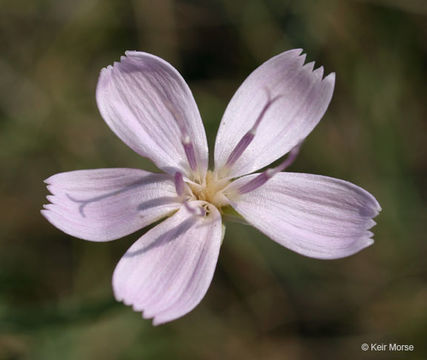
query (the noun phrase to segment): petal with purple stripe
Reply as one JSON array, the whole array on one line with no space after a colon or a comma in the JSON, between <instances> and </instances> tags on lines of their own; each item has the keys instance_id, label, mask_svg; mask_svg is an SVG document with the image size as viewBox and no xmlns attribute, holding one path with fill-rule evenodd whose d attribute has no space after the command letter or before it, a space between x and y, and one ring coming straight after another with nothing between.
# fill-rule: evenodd
<instances>
[{"instance_id":1,"label":"petal with purple stripe","mask_svg":"<svg viewBox=\"0 0 427 360\"><path fill-rule=\"evenodd\" d=\"M183 206L178 212L149 231L133 244L121 259L114 272L113 279L113 287L116 298L128 305L132 305L135 311L143 311L144 318L152 318L155 325L170 321L180 317L191 311L203 298L212 280L218 257L222 239L221 216L216 208L200 200L189 203L192 208L204 206L208 206L208 212L206 216L196 215Z\"/></svg>"},{"instance_id":2,"label":"petal with purple stripe","mask_svg":"<svg viewBox=\"0 0 427 360\"><path fill-rule=\"evenodd\" d=\"M300 143L310 133L320 120L328 107L332 96L335 80L335 74L330 74L323 79L323 67L313 70L314 63L309 63L304 65L305 55L301 55L302 49L295 49L280 54L272 58L253 71L238 89L227 107L221 122L216 139L214 156L215 160L215 169L230 177L236 177L250 173L266 166L284 155ZM247 135L252 134L253 138L245 142ZM244 150L240 149L244 141ZM236 160L236 152L239 156Z\"/></svg>"},{"instance_id":3,"label":"petal with purple stripe","mask_svg":"<svg viewBox=\"0 0 427 360\"><path fill-rule=\"evenodd\" d=\"M49 204L41 212L54 226L68 234L82 239L94 241L110 241L132 233L176 211L180 206L172 177L164 174L156 174L137 169L119 168L110 169L80 170L56 174L45 180L52 195L48 195Z\"/></svg>"},{"instance_id":4,"label":"petal with purple stripe","mask_svg":"<svg viewBox=\"0 0 427 360\"><path fill-rule=\"evenodd\" d=\"M373 219L381 209L375 198L365 190L349 182L324 176L286 172L277 174L263 185L250 192L239 194L238 189L255 178L257 174L249 175L241 178L232 183L224 192L228 195L233 208L249 223L278 243L294 251L306 256L323 259L333 259L352 255L373 243L372 234L369 229L376 224Z\"/></svg>"},{"instance_id":5,"label":"petal with purple stripe","mask_svg":"<svg viewBox=\"0 0 427 360\"><path fill-rule=\"evenodd\" d=\"M101 70L96 93L97 102L101 115L116 135L137 153L152 160L158 167L169 174L173 174L178 171L190 178L196 165L201 176L205 175L208 164L208 150L206 136L202 121L196 104L190 89L178 71L167 62L153 55L142 52L127 51L120 61Z\"/></svg>"}]
</instances>

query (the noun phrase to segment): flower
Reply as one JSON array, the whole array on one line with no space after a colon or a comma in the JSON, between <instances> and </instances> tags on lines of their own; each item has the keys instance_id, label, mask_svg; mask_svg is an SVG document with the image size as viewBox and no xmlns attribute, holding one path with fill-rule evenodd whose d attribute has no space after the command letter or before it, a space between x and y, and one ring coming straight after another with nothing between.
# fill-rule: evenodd
<instances>
[{"instance_id":1,"label":"flower","mask_svg":"<svg viewBox=\"0 0 427 360\"><path fill-rule=\"evenodd\" d=\"M318 175L282 172L295 158L302 142L320 120L330 103L335 81L334 72L323 78L323 67L313 70L314 62L305 64L301 48L278 54L260 66L244 81L231 100L222 119L215 143L214 170L208 170L208 147L205 132L197 106L188 86L177 70L164 60L147 53L130 51L112 66L102 69L96 92L97 103L102 117L119 138L137 153L152 160L163 173L150 173L142 170L125 168L71 171L54 175L47 179L50 203L41 212L55 226L69 235L92 241L109 241L122 237L161 219L166 218L136 241L119 261L113 276L113 288L116 299L143 313L144 318L153 318L153 324L160 324L179 318L192 310L203 298L212 280L224 234L222 218L238 218L247 222L278 243L300 254L321 259L334 259L351 255L372 244L372 234L369 230L375 223L372 219L380 212L380 206L374 197L362 188L345 181ZM276 167L253 174L288 153L288 157Z\"/></svg>"}]
</instances>

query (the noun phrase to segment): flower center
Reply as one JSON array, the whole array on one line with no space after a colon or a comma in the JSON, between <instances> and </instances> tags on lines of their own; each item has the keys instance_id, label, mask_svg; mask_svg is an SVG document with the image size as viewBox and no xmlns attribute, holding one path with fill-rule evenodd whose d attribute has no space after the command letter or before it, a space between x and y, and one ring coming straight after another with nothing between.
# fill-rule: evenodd
<instances>
[{"instance_id":1,"label":"flower center","mask_svg":"<svg viewBox=\"0 0 427 360\"><path fill-rule=\"evenodd\" d=\"M228 185L230 181L226 179L218 179L217 175L214 171L209 170L206 175L205 180L202 184L192 183L187 183L192 192L192 196L194 197L194 200L198 200L205 201L212 204L220 210L222 206L223 207L229 205L228 199L224 196L223 191Z\"/></svg>"},{"instance_id":2,"label":"flower center","mask_svg":"<svg viewBox=\"0 0 427 360\"><path fill-rule=\"evenodd\" d=\"M252 127L246 132L234 148L225 163L220 166L213 171L208 170L204 179L200 179L197 156L196 157L195 149L185 125L185 123L181 117L170 108L172 114L176 120L181 132L181 140L193 177L193 181L184 182L183 176L180 172L176 172L174 178L176 191L185 206L189 209L188 201L194 200L203 201L216 207L221 213L228 209L223 209L231 204L224 192L230 183L228 175L231 168L241 156L254 139L258 128L264 118L267 111L282 95L278 95L272 98L269 90L266 87L267 101ZM258 188L264 184L272 177L289 166L295 159L299 151L301 144L301 140L290 152L287 158L280 164L274 168L270 168L260 173L255 177L237 188L230 187L227 190L229 196L233 196L250 192ZM198 211L204 216L207 212L207 209Z\"/></svg>"}]
</instances>

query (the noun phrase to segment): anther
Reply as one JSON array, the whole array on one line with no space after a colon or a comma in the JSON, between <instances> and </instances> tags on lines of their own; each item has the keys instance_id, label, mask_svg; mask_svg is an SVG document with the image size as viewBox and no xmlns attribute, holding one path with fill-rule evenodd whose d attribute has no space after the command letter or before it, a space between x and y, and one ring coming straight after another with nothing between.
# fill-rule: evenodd
<instances>
[{"instance_id":1,"label":"anther","mask_svg":"<svg viewBox=\"0 0 427 360\"><path fill-rule=\"evenodd\" d=\"M302 143L301 142L293 148L290 152L287 158L280 164L274 168L270 168L266 170L247 183L238 188L238 193L243 194L253 191L263 185L276 174L284 170L292 164L295 160L299 152Z\"/></svg>"},{"instance_id":2,"label":"anther","mask_svg":"<svg viewBox=\"0 0 427 360\"><path fill-rule=\"evenodd\" d=\"M184 195L185 189L185 185L182 174L180 172L176 172L174 178L175 188L178 196L180 197Z\"/></svg>"},{"instance_id":3,"label":"anther","mask_svg":"<svg viewBox=\"0 0 427 360\"><path fill-rule=\"evenodd\" d=\"M181 133L181 142L183 146L188 162L192 171L197 171L197 161L193 144L187 130L185 123L180 114L179 115L172 105L167 99L163 99L164 103L175 120L178 126Z\"/></svg>"},{"instance_id":4,"label":"anther","mask_svg":"<svg viewBox=\"0 0 427 360\"><path fill-rule=\"evenodd\" d=\"M278 95L272 99L268 88L266 88L267 97L268 99L266 104L261 111L256 120L254 124L251 128L241 139L229 156L225 165L225 166L229 167L234 164L237 160L247 148L254 138L259 125L264 117L267 111L274 102L282 96Z\"/></svg>"},{"instance_id":5,"label":"anther","mask_svg":"<svg viewBox=\"0 0 427 360\"><path fill-rule=\"evenodd\" d=\"M190 166L191 170L196 171L197 167L197 162L193 145L187 133L182 139L182 142L186 156Z\"/></svg>"},{"instance_id":6,"label":"anther","mask_svg":"<svg viewBox=\"0 0 427 360\"><path fill-rule=\"evenodd\" d=\"M180 172L176 172L174 177L174 181L175 187L177 194L179 197L183 197L184 194L186 189L186 185ZM206 214L206 210L202 207L198 207L194 208L190 206L187 200L183 198L183 204L188 211L194 215L204 217Z\"/></svg>"},{"instance_id":7,"label":"anther","mask_svg":"<svg viewBox=\"0 0 427 360\"><path fill-rule=\"evenodd\" d=\"M195 208L191 207L187 201L184 201L184 205L188 211L194 215L202 217L206 216L206 210L202 207L198 206Z\"/></svg>"}]
</instances>

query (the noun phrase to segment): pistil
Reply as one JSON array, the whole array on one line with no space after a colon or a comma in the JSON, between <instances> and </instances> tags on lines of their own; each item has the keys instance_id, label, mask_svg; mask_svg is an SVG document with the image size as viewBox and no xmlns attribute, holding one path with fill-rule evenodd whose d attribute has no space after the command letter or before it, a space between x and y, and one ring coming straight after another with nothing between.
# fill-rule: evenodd
<instances>
[{"instance_id":1,"label":"pistil","mask_svg":"<svg viewBox=\"0 0 427 360\"><path fill-rule=\"evenodd\" d=\"M223 207L229 205L229 202L223 193L223 190L229 185L230 181L226 179L218 179L215 173L211 171L208 171L203 182L199 183L193 182L191 181L185 182L182 173L178 172L175 173L174 180L175 187L178 197L180 197L185 207L191 212L197 215L205 216L207 213L205 209L200 208L200 214L188 204L194 200L203 201L214 206L219 210Z\"/></svg>"},{"instance_id":2,"label":"pistil","mask_svg":"<svg viewBox=\"0 0 427 360\"><path fill-rule=\"evenodd\" d=\"M176 191L178 196L182 198L183 203L187 210L191 213L198 216L205 216L207 213L206 209L202 207L193 208L188 204L188 200L184 197L186 189L186 185L180 172L176 172L174 178L174 182Z\"/></svg>"}]
</instances>

